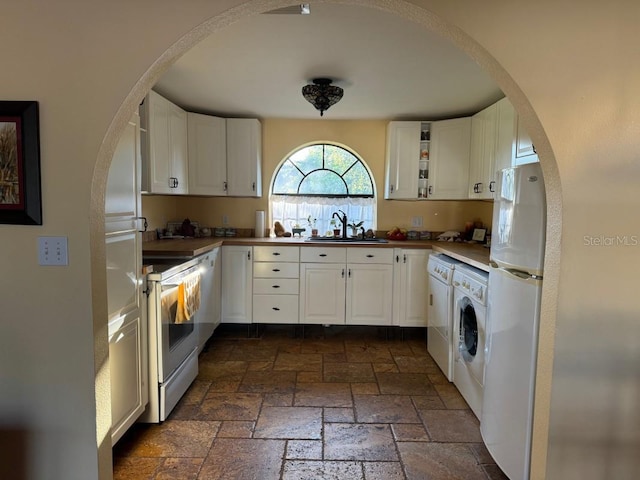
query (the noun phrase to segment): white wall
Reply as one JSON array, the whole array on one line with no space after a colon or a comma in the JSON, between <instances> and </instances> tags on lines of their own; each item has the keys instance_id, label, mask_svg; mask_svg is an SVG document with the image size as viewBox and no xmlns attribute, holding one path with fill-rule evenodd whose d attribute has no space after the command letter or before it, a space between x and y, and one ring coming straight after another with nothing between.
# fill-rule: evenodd
<instances>
[{"instance_id":1,"label":"white wall","mask_svg":"<svg viewBox=\"0 0 640 480\"><path fill-rule=\"evenodd\" d=\"M632 0L566 2L487 0L480 4L474 0L413 0L436 14L444 22L399 0L353 1L365 5L386 5L448 35L490 71L524 117L542 159L549 200L550 239L547 257L536 419L534 478L557 479L633 478L640 466L638 428L640 337L638 307L633 304L634 266L640 264L640 246L596 246L588 238L640 235L638 184L640 174L638 125L640 121L640 64L637 47L638 3ZM3 3L0 54L4 66L0 81L2 100L39 100L40 106L44 226L36 227L0 225L1 272L0 277L0 439L22 430L30 479L75 479L110 478L108 367L106 359L106 306L101 208L109 159L118 135L136 105L173 56L216 25L191 31L208 18L242 2L237 0L178 2L171 0L139 0L134 2L17 0ZM69 267L39 267L35 256L38 235L69 236ZM278 7L291 1L252 1L247 13ZM234 11L213 21L219 25L243 15ZM189 31L183 46L176 45L157 63L153 63ZM545 468L548 420L550 419L549 462ZM8 465L0 452L0 465Z\"/></svg>"}]
</instances>

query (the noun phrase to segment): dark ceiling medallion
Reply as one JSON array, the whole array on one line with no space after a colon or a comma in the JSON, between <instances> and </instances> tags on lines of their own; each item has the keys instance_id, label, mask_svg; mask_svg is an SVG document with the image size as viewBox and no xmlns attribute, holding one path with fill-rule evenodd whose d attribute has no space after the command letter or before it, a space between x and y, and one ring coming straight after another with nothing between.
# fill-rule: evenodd
<instances>
[{"instance_id":1,"label":"dark ceiling medallion","mask_svg":"<svg viewBox=\"0 0 640 480\"><path fill-rule=\"evenodd\" d=\"M314 84L305 85L302 89L302 93L305 99L311 103L316 109L320 111L320 115L323 116L323 112L336 103L343 97L343 89L332 84L331 86L332 80L328 78L316 78L312 80Z\"/></svg>"}]
</instances>

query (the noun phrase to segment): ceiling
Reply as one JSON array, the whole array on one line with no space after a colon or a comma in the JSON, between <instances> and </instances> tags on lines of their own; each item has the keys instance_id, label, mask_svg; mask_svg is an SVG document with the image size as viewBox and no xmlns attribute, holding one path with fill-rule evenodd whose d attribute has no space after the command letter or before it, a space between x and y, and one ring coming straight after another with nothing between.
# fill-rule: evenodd
<instances>
[{"instance_id":1,"label":"ceiling","mask_svg":"<svg viewBox=\"0 0 640 480\"><path fill-rule=\"evenodd\" d=\"M320 119L319 112L302 97L301 88L314 77L329 77L345 90L343 99L324 113L324 119L437 119L473 114L504 96L493 80L470 58L446 39L396 15L368 7L334 4L312 4L310 14L259 14L239 21L214 33L181 57L158 82L154 89L187 110L229 117Z\"/></svg>"}]
</instances>

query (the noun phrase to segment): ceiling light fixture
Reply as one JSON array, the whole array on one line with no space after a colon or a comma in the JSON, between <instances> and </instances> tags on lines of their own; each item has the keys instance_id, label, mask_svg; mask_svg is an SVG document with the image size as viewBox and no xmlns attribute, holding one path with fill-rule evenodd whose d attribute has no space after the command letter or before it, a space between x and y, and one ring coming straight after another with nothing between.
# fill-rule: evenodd
<instances>
[{"instance_id":1,"label":"ceiling light fixture","mask_svg":"<svg viewBox=\"0 0 640 480\"><path fill-rule=\"evenodd\" d=\"M305 85L302 89L302 93L305 99L311 103L317 110L320 110L320 115L323 116L323 112L336 103L343 97L343 89L332 84L331 86L332 80L328 78L314 78L312 84Z\"/></svg>"}]
</instances>

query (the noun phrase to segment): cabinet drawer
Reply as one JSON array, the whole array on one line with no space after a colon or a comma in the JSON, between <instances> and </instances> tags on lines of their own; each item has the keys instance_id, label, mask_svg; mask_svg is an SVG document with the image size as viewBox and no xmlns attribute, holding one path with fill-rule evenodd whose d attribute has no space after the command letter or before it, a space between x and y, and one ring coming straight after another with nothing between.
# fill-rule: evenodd
<instances>
[{"instance_id":1,"label":"cabinet drawer","mask_svg":"<svg viewBox=\"0 0 640 480\"><path fill-rule=\"evenodd\" d=\"M287 278L282 279L264 278L257 278L253 280L253 294L286 295L297 295L299 292L299 280Z\"/></svg>"},{"instance_id":2,"label":"cabinet drawer","mask_svg":"<svg viewBox=\"0 0 640 480\"><path fill-rule=\"evenodd\" d=\"M346 263L346 248L318 247L303 247L301 253L301 262L316 263Z\"/></svg>"},{"instance_id":3,"label":"cabinet drawer","mask_svg":"<svg viewBox=\"0 0 640 480\"><path fill-rule=\"evenodd\" d=\"M253 295L253 323L273 323L298 324L298 299L298 295Z\"/></svg>"},{"instance_id":4,"label":"cabinet drawer","mask_svg":"<svg viewBox=\"0 0 640 480\"><path fill-rule=\"evenodd\" d=\"M253 266L253 278L299 278L299 263L266 262L256 262Z\"/></svg>"},{"instance_id":5,"label":"cabinet drawer","mask_svg":"<svg viewBox=\"0 0 640 480\"><path fill-rule=\"evenodd\" d=\"M254 260L258 262L299 262L299 247L267 246L254 246Z\"/></svg>"},{"instance_id":6,"label":"cabinet drawer","mask_svg":"<svg viewBox=\"0 0 640 480\"><path fill-rule=\"evenodd\" d=\"M347 259L348 263L380 264L393 264L393 249L389 248L361 248L347 248Z\"/></svg>"}]
</instances>

